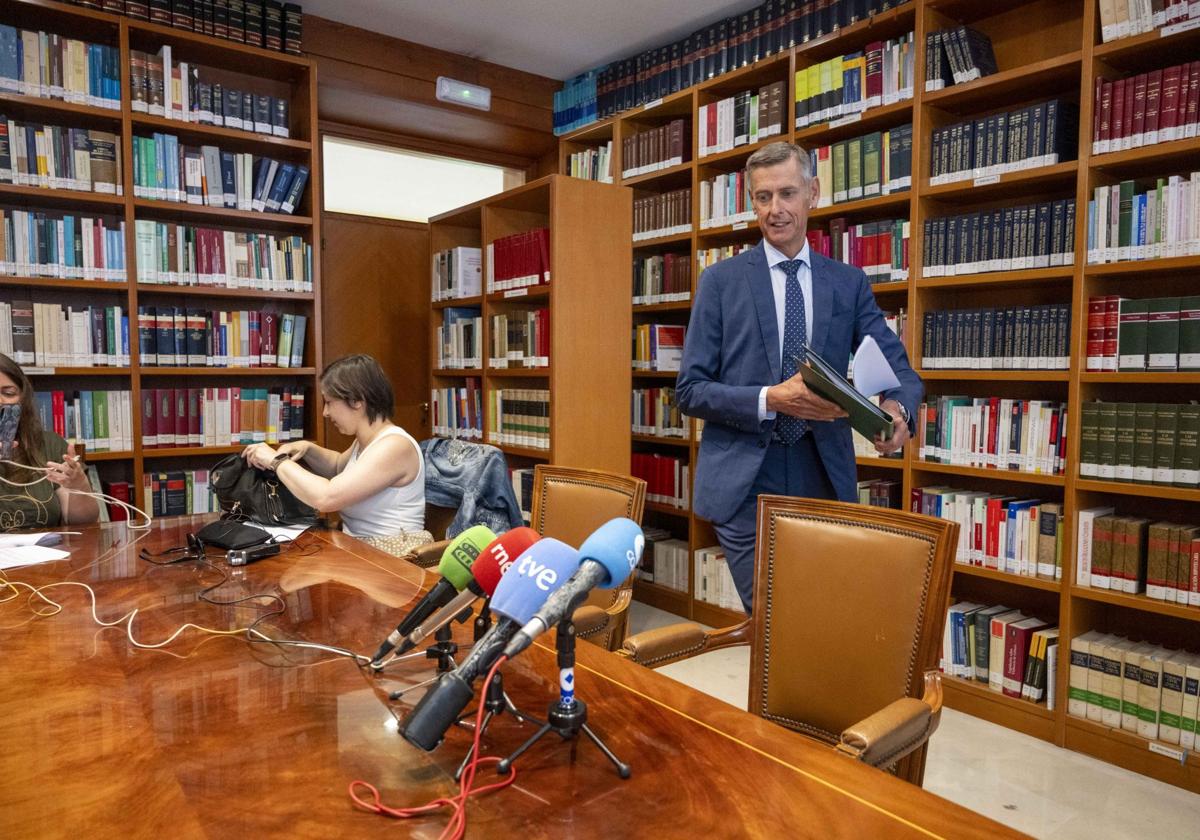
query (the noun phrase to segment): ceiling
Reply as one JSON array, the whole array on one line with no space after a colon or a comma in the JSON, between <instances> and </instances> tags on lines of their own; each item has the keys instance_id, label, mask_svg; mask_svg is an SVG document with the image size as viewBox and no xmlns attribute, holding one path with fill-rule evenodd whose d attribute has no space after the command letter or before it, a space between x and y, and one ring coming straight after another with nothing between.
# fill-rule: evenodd
<instances>
[{"instance_id":1,"label":"ceiling","mask_svg":"<svg viewBox=\"0 0 1200 840\"><path fill-rule=\"evenodd\" d=\"M600 65L682 37L704 25L758 5L762 0L688 0L681 2L566 0L302 0L303 12L406 40L556 79L565 79Z\"/></svg>"}]
</instances>

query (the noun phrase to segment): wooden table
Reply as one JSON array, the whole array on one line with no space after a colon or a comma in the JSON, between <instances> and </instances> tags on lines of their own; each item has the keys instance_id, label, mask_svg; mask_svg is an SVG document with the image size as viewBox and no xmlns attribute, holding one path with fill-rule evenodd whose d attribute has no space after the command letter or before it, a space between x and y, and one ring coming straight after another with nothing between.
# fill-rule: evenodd
<instances>
[{"instance_id":1,"label":"wooden table","mask_svg":"<svg viewBox=\"0 0 1200 840\"><path fill-rule=\"evenodd\" d=\"M438 836L446 813L401 823L356 809L346 794L351 779L370 780L393 807L416 805L457 790L451 775L470 742L470 732L453 728L437 751L425 754L396 735L396 722L424 690L399 705L387 702L387 691L431 677L434 663L417 659L376 678L341 656L187 632L163 650L131 647L123 628L101 628L92 621L87 593L79 587L56 587L46 593L65 607L57 616L34 619L25 595L0 605L0 837L277 837ZM593 744L548 736L519 760L515 785L469 803L468 837L659 837L1016 837L1005 827L589 644L579 644L578 695L589 703L590 724L634 770L623 782ZM191 561L159 568L137 558L138 550L180 545L204 518L162 520L141 536L119 524L90 527L63 542L72 555L61 562L9 571L8 577L37 585L70 579L94 587L101 619L112 620L138 607L132 632L143 644L161 641L187 620L220 630L245 626L267 610L262 605L215 606L198 599L201 589L230 576L210 597L225 601L265 592L281 595L288 611L258 625L273 637L323 642L370 654L429 582L424 572L338 533L307 534L308 556L295 549L236 571L216 559L217 570ZM551 634L504 668L507 690L518 706L541 718L558 689ZM525 739L531 727L502 714L483 737L486 753L507 754Z\"/></svg>"}]
</instances>

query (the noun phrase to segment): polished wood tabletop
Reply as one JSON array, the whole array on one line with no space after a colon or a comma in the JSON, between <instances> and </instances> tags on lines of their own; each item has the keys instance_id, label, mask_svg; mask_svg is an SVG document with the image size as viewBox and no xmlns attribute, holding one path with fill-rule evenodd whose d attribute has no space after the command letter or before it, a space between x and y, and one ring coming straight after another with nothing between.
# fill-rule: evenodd
<instances>
[{"instance_id":1,"label":"polished wood tabletop","mask_svg":"<svg viewBox=\"0 0 1200 840\"><path fill-rule=\"evenodd\" d=\"M434 676L435 663L423 657L395 665L379 676L332 652L249 642L246 635L212 636L188 629L166 647L145 650L130 644L126 624L105 628L93 621L89 593L80 586L55 586L43 592L63 608L56 614L27 592L1 591L0 648L0 837L330 838L381 835L435 839L445 826L448 812L400 822L355 808L346 791L352 779L371 782L391 807L415 806L458 791L452 774L472 741L468 729L452 728L438 750L426 754L397 735L397 724L424 689L393 704L386 695ZM589 706L589 724L634 771L623 781L593 744L546 737L517 761L517 781L506 789L469 800L467 837L696 837L1017 837L1001 825L591 645L578 645L577 689ZM141 644L157 644L187 622L222 631L256 625L268 636L337 646L369 655L434 577L338 532L311 532L280 555L239 569L219 558L158 566L138 558L139 550L159 551L182 543L204 518L158 520L149 532L136 533L119 524L92 526L62 542L70 558L4 573L34 586L74 580L94 589L99 620L113 622L136 608L130 633ZM508 693L519 707L540 718L558 691L551 633L503 668ZM486 755L505 755L525 740L533 728L504 713L482 737Z\"/></svg>"}]
</instances>

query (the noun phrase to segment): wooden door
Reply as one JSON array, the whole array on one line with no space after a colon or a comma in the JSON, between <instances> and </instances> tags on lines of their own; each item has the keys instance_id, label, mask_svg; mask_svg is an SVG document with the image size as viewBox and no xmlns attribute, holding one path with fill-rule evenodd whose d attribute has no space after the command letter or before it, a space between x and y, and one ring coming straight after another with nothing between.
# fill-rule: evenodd
<instances>
[{"instance_id":1,"label":"wooden door","mask_svg":"<svg viewBox=\"0 0 1200 840\"><path fill-rule=\"evenodd\" d=\"M396 399L395 422L419 440L429 436L428 414L430 354L429 341L429 229L427 224L324 212L322 216L322 263L323 357L326 364L348 354L365 353L375 356L391 379ZM340 450L348 447L351 441L325 421L326 447Z\"/></svg>"}]
</instances>

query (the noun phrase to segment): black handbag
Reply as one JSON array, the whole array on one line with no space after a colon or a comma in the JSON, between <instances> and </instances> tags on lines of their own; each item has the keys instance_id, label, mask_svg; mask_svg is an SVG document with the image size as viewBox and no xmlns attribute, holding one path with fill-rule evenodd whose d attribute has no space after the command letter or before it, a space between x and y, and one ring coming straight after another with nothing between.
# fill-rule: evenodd
<instances>
[{"instance_id":1,"label":"black handbag","mask_svg":"<svg viewBox=\"0 0 1200 840\"><path fill-rule=\"evenodd\" d=\"M272 472L249 466L241 456L234 454L223 459L210 469L209 486L217 497L225 517L253 520L266 525L283 526L315 525L318 518L316 510L299 500Z\"/></svg>"}]
</instances>

